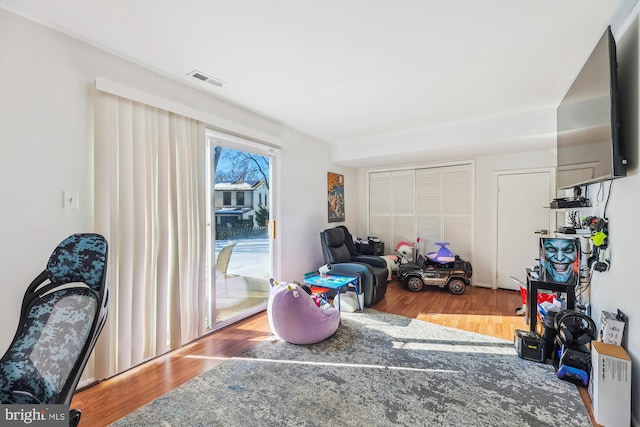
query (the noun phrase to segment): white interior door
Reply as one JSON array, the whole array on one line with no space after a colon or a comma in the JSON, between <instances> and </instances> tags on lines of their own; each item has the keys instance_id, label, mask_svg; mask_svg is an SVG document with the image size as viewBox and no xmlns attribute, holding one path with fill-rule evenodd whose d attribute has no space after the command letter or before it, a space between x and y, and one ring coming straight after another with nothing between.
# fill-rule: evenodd
<instances>
[{"instance_id":1,"label":"white interior door","mask_svg":"<svg viewBox=\"0 0 640 427\"><path fill-rule=\"evenodd\" d=\"M496 268L493 288L519 290L519 284L509 277L514 276L525 283L525 269L537 263L540 236L548 236L551 225L551 211L548 207L554 193L552 187L551 170L535 172L502 174L498 175Z\"/></svg>"}]
</instances>

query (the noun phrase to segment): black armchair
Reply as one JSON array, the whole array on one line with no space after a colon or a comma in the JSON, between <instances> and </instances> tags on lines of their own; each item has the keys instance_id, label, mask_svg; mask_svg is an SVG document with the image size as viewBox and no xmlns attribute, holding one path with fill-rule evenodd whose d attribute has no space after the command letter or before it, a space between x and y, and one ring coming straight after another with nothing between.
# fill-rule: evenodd
<instances>
[{"instance_id":1,"label":"black armchair","mask_svg":"<svg viewBox=\"0 0 640 427\"><path fill-rule=\"evenodd\" d=\"M19 323L12 343L0 360L0 404L60 404L69 405L91 352L106 321L108 293L106 286L107 243L103 236L95 234L76 234L67 238L57 246L49 259L46 269L31 282L24 295ZM69 415L69 426L75 426L79 423L80 411L72 408Z\"/></svg>"},{"instance_id":2,"label":"black armchair","mask_svg":"<svg viewBox=\"0 0 640 427\"><path fill-rule=\"evenodd\" d=\"M386 293L388 273L386 261L380 257L369 255L362 255L357 252L352 236L344 225L321 231L321 241L324 259L325 263L330 264L332 273L350 276L359 276L361 289L364 293L364 306L369 307L382 299Z\"/></svg>"}]
</instances>

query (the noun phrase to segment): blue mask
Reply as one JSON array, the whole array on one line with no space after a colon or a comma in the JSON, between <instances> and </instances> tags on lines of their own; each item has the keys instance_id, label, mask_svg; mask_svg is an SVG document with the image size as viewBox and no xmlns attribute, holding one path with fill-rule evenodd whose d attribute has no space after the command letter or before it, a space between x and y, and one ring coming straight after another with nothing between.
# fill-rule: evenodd
<instances>
[{"instance_id":1,"label":"blue mask","mask_svg":"<svg viewBox=\"0 0 640 427\"><path fill-rule=\"evenodd\" d=\"M567 283L574 276L573 266L578 255L575 241L564 239L548 239L544 241L543 250L544 266L547 274L554 282Z\"/></svg>"}]
</instances>

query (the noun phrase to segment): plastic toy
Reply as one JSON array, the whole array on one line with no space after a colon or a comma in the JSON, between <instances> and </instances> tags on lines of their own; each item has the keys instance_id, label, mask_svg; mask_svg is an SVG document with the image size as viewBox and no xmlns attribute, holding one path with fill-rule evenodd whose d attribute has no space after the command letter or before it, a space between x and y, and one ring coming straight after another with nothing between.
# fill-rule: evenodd
<instances>
[{"instance_id":1,"label":"plastic toy","mask_svg":"<svg viewBox=\"0 0 640 427\"><path fill-rule=\"evenodd\" d=\"M577 382L583 386L587 386L589 381L589 377L588 373L584 370L569 366L563 365L558 368L557 374L557 378L565 380L570 380L573 382Z\"/></svg>"},{"instance_id":2,"label":"plastic toy","mask_svg":"<svg viewBox=\"0 0 640 427\"><path fill-rule=\"evenodd\" d=\"M427 254L427 258L431 260L440 264L446 264L455 261L455 255L445 246L449 244L448 242L436 242L435 244L440 246L440 249L436 252L431 252Z\"/></svg>"},{"instance_id":3,"label":"plastic toy","mask_svg":"<svg viewBox=\"0 0 640 427\"><path fill-rule=\"evenodd\" d=\"M422 290L424 286L437 286L441 288L446 288L455 295L459 295L465 292L466 288L470 283L470 279L472 275L472 268L471 263L462 259L458 256L451 253L446 247L447 243L436 243L441 246L438 252L428 253L426 258L420 255L417 262L410 262L401 263L398 267L398 277L404 282L408 289L414 292L418 292Z\"/></svg>"},{"instance_id":4,"label":"plastic toy","mask_svg":"<svg viewBox=\"0 0 640 427\"><path fill-rule=\"evenodd\" d=\"M267 306L268 321L272 332L276 337L293 344L311 344L321 342L336 332L340 323L340 312L329 304L318 305L310 295L295 282L280 282L270 279L271 288Z\"/></svg>"},{"instance_id":5,"label":"plastic toy","mask_svg":"<svg viewBox=\"0 0 640 427\"><path fill-rule=\"evenodd\" d=\"M397 263L403 264L415 261L414 255L415 247L410 243L405 241L401 241L396 245Z\"/></svg>"}]
</instances>

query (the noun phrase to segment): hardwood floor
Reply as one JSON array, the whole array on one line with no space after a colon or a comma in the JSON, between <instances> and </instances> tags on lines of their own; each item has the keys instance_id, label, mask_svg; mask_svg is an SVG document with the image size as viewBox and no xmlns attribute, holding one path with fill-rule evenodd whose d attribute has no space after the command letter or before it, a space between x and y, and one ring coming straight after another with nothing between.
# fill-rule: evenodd
<instances>
[{"instance_id":1,"label":"hardwood floor","mask_svg":"<svg viewBox=\"0 0 640 427\"><path fill-rule=\"evenodd\" d=\"M222 363L227 359L255 345L271 334L265 311L221 330L212 333L182 348L157 358L133 369L80 391L74 396L71 407L82 410L80 426L101 427L109 424L138 408L152 401L193 378Z\"/></svg>"},{"instance_id":2,"label":"hardwood floor","mask_svg":"<svg viewBox=\"0 0 640 427\"><path fill-rule=\"evenodd\" d=\"M155 359L129 371L80 391L74 397L72 406L82 411L81 425L96 427L105 426L195 377L222 363L227 359L253 346L271 334L265 311L235 324L211 334L185 347ZM399 282L395 280L389 283L386 297L372 308L382 311L427 321L443 325L511 340L515 329L526 329L524 318L515 314L514 310L521 305L520 292L471 287L462 295L455 295L436 287L430 287L418 293L410 292ZM581 394L591 416L589 395L581 389Z\"/></svg>"},{"instance_id":3,"label":"hardwood floor","mask_svg":"<svg viewBox=\"0 0 640 427\"><path fill-rule=\"evenodd\" d=\"M515 315L515 308L522 306L519 292L472 287L468 287L463 295L454 295L446 290L435 287L429 287L418 293L408 291L399 281L391 281L388 287L388 292L385 298L373 307L378 310L465 330L501 338L512 340L515 329L526 329L524 317Z\"/></svg>"}]
</instances>

